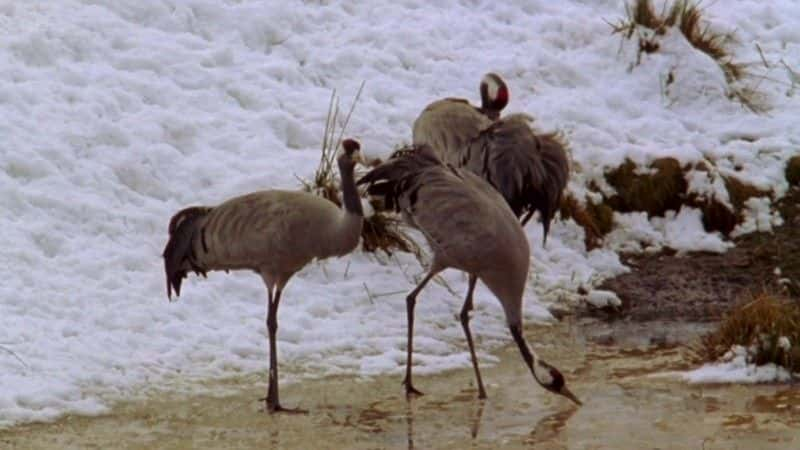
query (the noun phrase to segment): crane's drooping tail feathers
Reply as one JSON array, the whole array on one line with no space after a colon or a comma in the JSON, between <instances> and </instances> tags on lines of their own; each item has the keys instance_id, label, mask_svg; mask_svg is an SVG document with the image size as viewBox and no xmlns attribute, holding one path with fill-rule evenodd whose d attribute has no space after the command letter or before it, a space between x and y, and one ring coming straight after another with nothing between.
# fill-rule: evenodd
<instances>
[{"instance_id":1,"label":"crane's drooping tail feathers","mask_svg":"<svg viewBox=\"0 0 800 450\"><path fill-rule=\"evenodd\" d=\"M541 161L544 167L544 178L539 191L535 193L533 200L534 209L540 211L545 241L549 230L550 222L555 212L559 209L563 192L566 187L570 170L568 158L565 146L557 133L550 133L537 136L540 145L541 155Z\"/></svg>"},{"instance_id":2,"label":"crane's drooping tail feathers","mask_svg":"<svg viewBox=\"0 0 800 450\"><path fill-rule=\"evenodd\" d=\"M181 280L186 277L189 269L197 273L205 275L205 270L198 266L193 250L193 240L198 231L197 222L213 208L205 207L188 207L178 212L171 218L168 229L170 237L163 252L165 267L168 299L171 299L172 290L174 289L176 296L180 296Z\"/></svg>"},{"instance_id":3,"label":"crane's drooping tail feathers","mask_svg":"<svg viewBox=\"0 0 800 450\"><path fill-rule=\"evenodd\" d=\"M367 191L369 195L381 198L386 209L401 210L401 198L407 199L410 204L415 203L416 190L422 185L418 182L425 169L444 165L434 153L432 148L426 145L421 145L416 147L402 149L393 153L387 161L375 168L358 180L357 185L369 183Z\"/></svg>"},{"instance_id":4,"label":"crane's drooping tail feathers","mask_svg":"<svg viewBox=\"0 0 800 450\"><path fill-rule=\"evenodd\" d=\"M566 185L569 172L569 166L565 149L557 134L535 134L528 123L532 120L528 115L516 114L504 118L496 122L474 139L465 152L463 164L474 172L478 173L498 190L518 217L527 212L539 211L544 229L544 238L546 239L552 217L559 206L562 193Z\"/></svg>"}]
</instances>

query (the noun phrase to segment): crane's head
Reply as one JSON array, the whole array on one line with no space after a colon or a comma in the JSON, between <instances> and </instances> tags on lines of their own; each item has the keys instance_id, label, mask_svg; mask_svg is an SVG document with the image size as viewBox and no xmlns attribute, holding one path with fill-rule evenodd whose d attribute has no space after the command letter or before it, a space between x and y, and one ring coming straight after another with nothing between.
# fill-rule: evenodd
<instances>
[{"instance_id":1,"label":"crane's head","mask_svg":"<svg viewBox=\"0 0 800 450\"><path fill-rule=\"evenodd\" d=\"M358 141L349 138L342 141L341 145L343 150L338 159L339 164L352 169L356 163L364 164L364 162L360 150L360 145Z\"/></svg>"},{"instance_id":2,"label":"crane's head","mask_svg":"<svg viewBox=\"0 0 800 450\"><path fill-rule=\"evenodd\" d=\"M487 73L482 79L480 85L481 103L481 111L494 121L499 118L500 113L508 103L509 99L509 91L507 86L501 77L494 73Z\"/></svg>"},{"instance_id":3,"label":"crane's head","mask_svg":"<svg viewBox=\"0 0 800 450\"><path fill-rule=\"evenodd\" d=\"M564 376L558 370L541 359L537 359L534 364L533 374L539 384L544 388L549 391L566 397L577 404L582 406L582 402L566 387Z\"/></svg>"},{"instance_id":4,"label":"crane's head","mask_svg":"<svg viewBox=\"0 0 800 450\"><path fill-rule=\"evenodd\" d=\"M567 398L579 405L583 403L566 387L564 375L557 369L538 357L528 346L523 336L521 322L516 321L510 325L510 330L514 339L517 344L525 362L527 364L535 379L542 387L549 391Z\"/></svg>"}]
</instances>

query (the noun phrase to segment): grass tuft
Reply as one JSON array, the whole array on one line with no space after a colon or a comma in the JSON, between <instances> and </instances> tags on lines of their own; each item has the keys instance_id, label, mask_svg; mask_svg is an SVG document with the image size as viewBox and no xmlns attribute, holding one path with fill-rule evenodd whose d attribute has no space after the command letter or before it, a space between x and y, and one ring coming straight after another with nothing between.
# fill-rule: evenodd
<instances>
[{"instance_id":1,"label":"grass tuft","mask_svg":"<svg viewBox=\"0 0 800 450\"><path fill-rule=\"evenodd\" d=\"M560 209L560 214L562 221L571 218L580 226L584 229L585 243L587 250L591 250L601 246L603 236L612 230L613 222L613 212L606 204L594 205L587 199L585 206L578 201L573 195L569 193L562 198Z\"/></svg>"},{"instance_id":2,"label":"grass tuft","mask_svg":"<svg viewBox=\"0 0 800 450\"><path fill-rule=\"evenodd\" d=\"M695 349L698 357L705 361L717 361L734 346L741 346L750 349L749 354L752 362L758 365L773 363L783 366L793 372L800 372L800 302L768 293L761 293L753 295L748 295L743 302L730 311L724 318L717 329L702 337L700 347ZM787 339L789 347L785 345Z\"/></svg>"},{"instance_id":3,"label":"grass tuft","mask_svg":"<svg viewBox=\"0 0 800 450\"><path fill-rule=\"evenodd\" d=\"M334 90L331 97L324 132L319 164L312 179L308 180L300 178L303 190L325 198L340 207L342 206L340 183L335 164L337 151L340 145L347 125L364 87L362 83L337 137L336 132L336 125L339 113L338 99ZM362 249L367 252L376 252L380 250L390 255L395 251L412 253L419 259L421 255L421 249L408 234L402 221L392 216L390 212L377 211L373 214L364 218L361 235ZM360 193L363 199L368 197L363 189Z\"/></svg>"},{"instance_id":4,"label":"grass tuft","mask_svg":"<svg viewBox=\"0 0 800 450\"><path fill-rule=\"evenodd\" d=\"M661 12L657 12L652 0L633 0L625 5L625 17L620 19L615 23L608 23L612 28L612 33L619 34L626 39L630 39L637 35L639 43L639 53L637 57L637 66L641 61L641 53L653 53L659 50L658 37L663 35L671 28L677 28L694 48L710 56L720 67L728 85L728 97L754 113L764 113L767 109L766 101L762 93L752 86L743 85L743 82L752 77L745 64L735 62L730 47L736 40L734 34L714 31L703 17L703 9L700 2L689 0L674 0L669 8L664 2ZM645 35L637 31L641 28L651 30L653 35Z\"/></svg>"},{"instance_id":5,"label":"grass tuft","mask_svg":"<svg viewBox=\"0 0 800 450\"><path fill-rule=\"evenodd\" d=\"M622 212L641 211L647 212L649 216L663 215L667 210L679 210L682 204L687 185L680 163L674 158L660 158L652 162L648 168L654 173L637 173L637 166L633 161L627 160L621 165L605 175L607 181L618 193L607 199L608 205L614 210Z\"/></svg>"},{"instance_id":6,"label":"grass tuft","mask_svg":"<svg viewBox=\"0 0 800 450\"><path fill-rule=\"evenodd\" d=\"M800 156L794 156L788 160L785 170L785 176L789 184L796 186L800 186Z\"/></svg>"}]
</instances>

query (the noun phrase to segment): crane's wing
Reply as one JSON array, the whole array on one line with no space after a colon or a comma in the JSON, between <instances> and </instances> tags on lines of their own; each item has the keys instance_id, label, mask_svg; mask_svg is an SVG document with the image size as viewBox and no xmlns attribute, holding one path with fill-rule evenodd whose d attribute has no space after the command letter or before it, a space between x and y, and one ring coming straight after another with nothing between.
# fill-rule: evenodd
<instances>
[{"instance_id":1,"label":"crane's wing","mask_svg":"<svg viewBox=\"0 0 800 450\"><path fill-rule=\"evenodd\" d=\"M532 119L528 115L516 114L501 119L495 122L470 142L465 151L464 166L484 179L497 189L518 217L527 212L539 211L546 237L552 217L559 206L562 194L567 182L569 171L569 165L565 148L555 134L535 134L529 123Z\"/></svg>"}]
</instances>

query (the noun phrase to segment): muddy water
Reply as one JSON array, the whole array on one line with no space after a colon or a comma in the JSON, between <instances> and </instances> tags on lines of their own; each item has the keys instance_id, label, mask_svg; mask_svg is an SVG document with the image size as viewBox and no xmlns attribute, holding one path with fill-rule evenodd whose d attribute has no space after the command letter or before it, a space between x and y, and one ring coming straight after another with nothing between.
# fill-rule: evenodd
<instances>
[{"instance_id":1,"label":"muddy water","mask_svg":"<svg viewBox=\"0 0 800 450\"><path fill-rule=\"evenodd\" d=\"M257 400L264 389L264 378L254 376L206 385L219 395L160 394L143 401L120 404L108 415L92 418L68 417L51 424L32 424L0 432L0 448L134 448L397 449L483 449L508 448L557 449L653 449L800 449L800 388L783 385L693 387L663 373L687 368L680 347L673 345L698 332L699 326L667 326L663 324L580 324L530 328L526 334L542 356L563 370L572 389L585 403L582 408L542 391L532 380L515 348L508 347L497 353L501 363L483 369L489 400L478 401L469 368L431 376L418 376L415 384L427 394L407 403L398 376L386 376L368 380L345 377L326 378L285 386L282 392L283 404L310 409L309 415L266 415Z\"/></svg>"}]
</instances>

